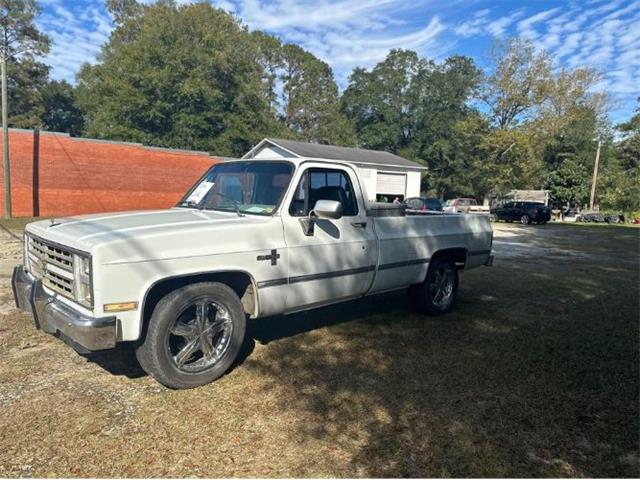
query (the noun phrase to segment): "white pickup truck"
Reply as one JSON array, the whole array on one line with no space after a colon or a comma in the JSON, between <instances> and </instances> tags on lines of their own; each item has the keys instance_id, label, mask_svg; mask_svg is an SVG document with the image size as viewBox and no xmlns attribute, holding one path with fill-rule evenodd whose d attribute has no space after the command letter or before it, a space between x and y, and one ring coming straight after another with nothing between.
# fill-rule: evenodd
<instances>
[{"instance_id":1,"label":"white pickup truck","mask_svg":"<svg viewBox=\"0 0 640 480\"><path fill-rule=\"evenodd\" d=\"M406 215L402 207L369 205L355 164L302 157L294 160L243 160L220 163L211 168L173 209L89 215L35 222L26 226L24 238L24 264L15 268L12 283L17 306L33 315L36 327L65 340L80 352L114 348L117 342L137 341L137 357L142 367L162 384L174 388L190 388L211 382L229 370L244 341L246 319L285 314L406 287L413 306L431 315L450 311L458 291L458 270L492 264L492 229L488 217L473 215Z\"/></svg>"}]
</instances>

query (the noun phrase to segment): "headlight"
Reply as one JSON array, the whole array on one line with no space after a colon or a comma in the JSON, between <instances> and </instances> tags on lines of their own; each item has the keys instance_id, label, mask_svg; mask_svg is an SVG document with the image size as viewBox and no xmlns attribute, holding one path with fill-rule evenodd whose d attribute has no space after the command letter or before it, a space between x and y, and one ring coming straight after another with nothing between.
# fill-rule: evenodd
<instances>
[{"instance_id":1,"label":"headlight","mask_svg":"<svg viewBox=\"0 0 640 480\"><path fill-rule=\"evenodd\" d=\"M91 268L91 257L77 254L74 254L74 291L74 296L76 301L87 308L93 308Z\"/></svg>"}]
</instances>

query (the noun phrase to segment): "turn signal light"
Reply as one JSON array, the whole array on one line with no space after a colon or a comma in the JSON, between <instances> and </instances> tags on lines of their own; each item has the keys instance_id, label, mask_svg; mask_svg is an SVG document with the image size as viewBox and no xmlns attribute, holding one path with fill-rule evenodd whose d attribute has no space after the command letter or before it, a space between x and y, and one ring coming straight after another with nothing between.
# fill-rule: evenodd
<instances>
[{"instance_id":1,"label":"turn signal light","mask_svg":"<svg viewBox=\"0 0 640 480\"><path fill-rule=\"evenodd\" d=\"M126 302L124 303L118 303L104 304L103 308L105 312L120 312L134 310L138 309L138 302Z\"/></svg>"}]
</instances>

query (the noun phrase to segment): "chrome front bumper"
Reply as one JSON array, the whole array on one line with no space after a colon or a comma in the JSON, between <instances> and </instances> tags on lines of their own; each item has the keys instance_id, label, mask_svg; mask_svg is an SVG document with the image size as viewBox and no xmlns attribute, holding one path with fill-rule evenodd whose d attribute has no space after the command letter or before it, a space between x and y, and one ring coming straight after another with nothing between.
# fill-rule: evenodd
<instances>
[{"instance_id":1,"label":"chrome front bumper","mask_svg":"<svg viewBox=\"0 0 640 480\"><path fill-rule=\"evenodd\" d=\"M45 332L61 338L69 343L78 351L92 351L108 349L115 347L117 336L116 316L100 317L94 317L81 313L59 300L56 294L49 295L44 289L41 281L24 271L23 265L14 268L12 280L12 286L16 305L19 309L32 314L37 329L41 329Z\"/></svg>"}]
</instances>

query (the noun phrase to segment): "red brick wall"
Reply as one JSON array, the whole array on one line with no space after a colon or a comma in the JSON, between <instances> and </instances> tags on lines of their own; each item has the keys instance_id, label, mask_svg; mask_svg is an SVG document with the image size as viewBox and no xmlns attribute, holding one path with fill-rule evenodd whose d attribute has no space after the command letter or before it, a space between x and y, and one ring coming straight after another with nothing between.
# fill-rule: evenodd
<instances>
[{"instance_id":1,"label":"red brick wall","mask_svg":"<svg viewBox=\"0 0 640 480\"><path fill-rule=\"evenodd\" d=\"M87 213L141 209L165 208L174 205L191 185L213 164L221 160L204 153L151 148L135 144L73 138L63 134L40 132L39 143L39 185L38 192L39 216L60 216ZM11 129L9 135L13 216L34 216L33 174L34 156L34 131ZM0 216L4 211L4 170L0 160ZM2 144L0 137L0 153Z\"/></svg>"}]
</instances>

